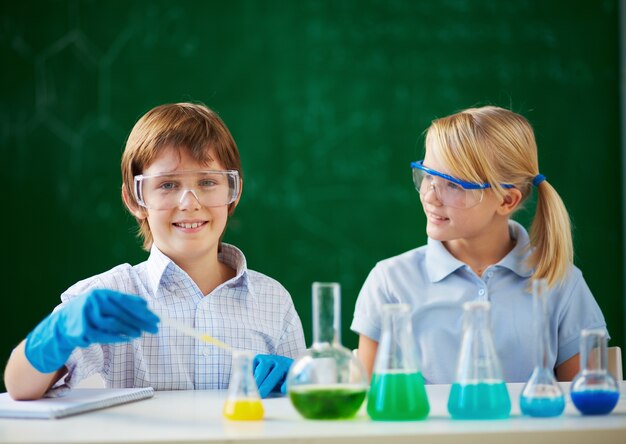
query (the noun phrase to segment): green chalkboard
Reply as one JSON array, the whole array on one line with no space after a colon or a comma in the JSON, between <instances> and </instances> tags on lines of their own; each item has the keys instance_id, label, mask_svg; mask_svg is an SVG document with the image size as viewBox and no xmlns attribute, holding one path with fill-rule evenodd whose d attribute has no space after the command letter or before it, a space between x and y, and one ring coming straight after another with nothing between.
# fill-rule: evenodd
<instances>
[{"instance_id":1,"label":"green chalkboard","mask_svg":"<svg viewBox=\"0 0 626 444\"><path fill-rule=\"evenodd\" d=\"M4 365L12 347L58 302L60 293L75 282L124 262L137 263L146 257L134 235L135 222L123 209L120 197L119 160L127 135L138 117L157 104L188 100L204 102L221 114L239 144L245 173L244 194L225 237L246 252L249 267L279 279L291 293L311 343L310 283L317 280L340 282L343 290L343 343L353 348L358 338L348 330L357 293L375 262L423 244L425 219L411 181L409 163L422 155L420 135L432 119L478 104L499 104L524 114L534 124L540 149L540 168L562 195L575 225L576 260L605 314L614 345L624 345L624 302L619 133L618 1L333 0L268 1L26 1L2 2L0 9L0 139L4 193L2 227L4 313L0 346L0 365ZM527 224L529 212L519 216Z\"/></svg>"}]
</instances>

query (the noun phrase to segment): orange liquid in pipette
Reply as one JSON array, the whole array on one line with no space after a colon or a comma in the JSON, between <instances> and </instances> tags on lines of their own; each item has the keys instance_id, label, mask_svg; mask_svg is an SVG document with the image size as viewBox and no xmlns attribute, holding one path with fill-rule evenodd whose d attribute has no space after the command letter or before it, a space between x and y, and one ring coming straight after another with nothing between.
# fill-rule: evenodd
<instances>
[{"instance_id":1,"label":"orange liquid in pipette","mask_svg":"<svg viewBox=\"0 0 626 444\"><path fill-rule=\"evenodd\" d=\"M261 420L264 415L264 409L261 401L254 399L232 399L234 400L227 399L224 405L223 412L223 416L228 419L233 420L251 421L256 420Z\"/></svg>"}]
</instances>

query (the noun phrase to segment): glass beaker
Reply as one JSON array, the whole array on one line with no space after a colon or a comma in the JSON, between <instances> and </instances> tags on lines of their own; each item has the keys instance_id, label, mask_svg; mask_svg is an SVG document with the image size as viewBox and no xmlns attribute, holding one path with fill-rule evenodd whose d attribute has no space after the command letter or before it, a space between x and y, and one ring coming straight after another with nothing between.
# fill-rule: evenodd
<instances>
[{"instance_id":1,"label":"glass beaker","mask_svg":"<svg viewBox=\"0 0 626 444\"><path fill-rule=\"evenodd\" d=\"M452 385L448 401L448 410L453 419L493 419L506 418L510 415L511 404L507 388L502 376L501 370L490 328L490 303L486 301L472 301L463 304L464 314L463 335L457 367L456 380Z\"/></svg>"},{"instance_id":2,"label":"glass beaker","mask_svg":"<svg viewBox=\"0 0 626 444\"><path fill-rule=\"evenodd\" d=\"M296 359L290 368L287 379L287 391L294 408L304 417L310 419L343 419L353 417L362 405L365 398L368 386L366 373L358 359L346 348L341 345L340 336L340 287L338 283L323 283L315 282L312 286L313 318L313 345Z\"/></svg>"},{"instance_id":3,"label":"glass beaker","mask_svg":"<svg viewBox=\"0 0 626 444\"><path fill-rule=\"evenodd\" d=\"M601 415L610 413L618 402L620 394L618 385L616 380L607 370L608 363L607 336L605 329L585 329L581 331L580 346L580 370L572 382L570 389L571 398L575 406L583 415Z\"/></svg>"},{"instance_id":4,"label":"glass beaker","mask_svg":"<svg viewBox=\"0 0 626 444\"><path fill-rule=\"evenodd\" d=\"M523 414L536 417L551 417L560 415L565 409L565 399L564 394L554 375L554 371L548 363L548 350L549 338L547 308L548 293L545 279L532 280L534 329L535 335L535 366L532 374L523 389L520 396L520 408Z\"/></svg>"},{"instance_id":5,"label":"glass beaker","mask_svg":"<svg viewBox=\"0 0 626 444\"><path fill-rule=\"evenodd\" d=\"M376 356L373 375L368 395L367 412L371 419L383 421L407 421L424 419L428 415L430 408L424 384L424 379L419 369L416 348L411 325L409 304L383 304L382 309L382 332Z\"/></svg>"},{"instance_id":6,"label":"glass beaker","mask_svg":"<svg viewBox=\"0 0 626 444\"><path fill-rule=\"evenodd\" d=\"M233 371L229 385L227 396L223 409L223 416L228 419L233 420L261 420L264 415L264 410L253 374L252 369L252 364L254 353L250 351L238 350L233 350Z\"/></svg>"}]
</instances>

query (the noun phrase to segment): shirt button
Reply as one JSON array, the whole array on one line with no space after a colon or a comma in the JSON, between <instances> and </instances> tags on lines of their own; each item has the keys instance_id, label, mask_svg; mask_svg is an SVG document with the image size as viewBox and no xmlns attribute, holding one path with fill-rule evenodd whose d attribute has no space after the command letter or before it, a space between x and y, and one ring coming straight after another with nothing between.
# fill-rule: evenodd
<instances>
[{"instance_id":1,"label":"shirt button","mask_svg":"<svg viewBox=\"0 0 626 444\"><path fill-rule=\"evenodd\" d=\"M487 276L491 278L493 275L493 271L492 273L491 271L487 273Z\"/></svg>"},{"instance_id":2,"label":"shirt button","mask_svg":"<svg viewBox=\"0 0 626 444\"><path fill-rule=\"evenodd\" d=\"M478 296L483 296L485 294L485 290L484 289L480 289L478 293L480 295Z\"/></svg>"},{"instance_id":3,"label":"shirt button","mask_svg":"<svg viewBox=\"0 0 626 444\"><path fill-rule=\"evenodd\" d=\"M206 357L209 357L210 355L210 351L209 347L204 347L202 350L202 355Z\"/></svg>"}]
</instances>

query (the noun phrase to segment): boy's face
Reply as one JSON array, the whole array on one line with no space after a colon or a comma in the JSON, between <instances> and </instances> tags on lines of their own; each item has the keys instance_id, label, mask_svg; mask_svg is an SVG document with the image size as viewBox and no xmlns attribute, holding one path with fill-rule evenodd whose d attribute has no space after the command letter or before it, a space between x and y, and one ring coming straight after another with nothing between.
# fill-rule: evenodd
<instances>
[{"instance_id":1,"label":"boy's face","mask_svg":"<svg viewBox=\"0 0 626 444\"><path fill-rule=\"evenodd\" d=\"M185 264L205 260L214 261L217 257L219 240L226 226L228 215L228 205L213 207L202 206L192 192L186 192L178 204L172 209L160 210L141 208L140 212L148 221L155 245L165 254L180 266L184 268ZM156 160L141 172L144 176L167 173L173 173L185 171L210 170L225 170L217 160L207 164L200 163L193 159L185 149L177 149L173 147L162 150Z\"/></svg>"}]
</instances>

